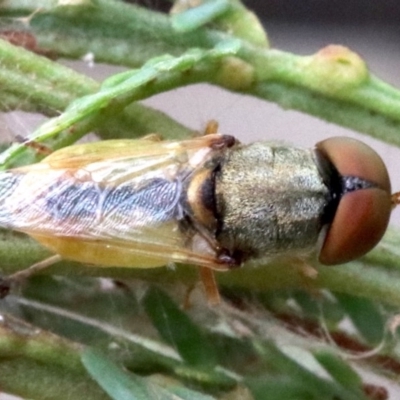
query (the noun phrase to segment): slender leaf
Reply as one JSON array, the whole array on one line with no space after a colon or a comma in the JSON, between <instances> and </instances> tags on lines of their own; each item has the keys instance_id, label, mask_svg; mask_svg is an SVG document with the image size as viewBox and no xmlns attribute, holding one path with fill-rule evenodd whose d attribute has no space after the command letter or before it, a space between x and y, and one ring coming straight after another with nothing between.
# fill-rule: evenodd
<instances>
[{"instance_id":1,"label":"slender leaf","mask_svg":"<svg viewBox=\"0 0 400 400\"><path fill-rule=\"evenodd\" d=\"M163 339L176 348L179 353L188 364L201 367L214 367L217 363L215 357L215 353L211 345L198 327L189 319L188 315L179 309L176 305L165 293L158 289L152 287L145 296L144 303L147 313Z\"/></svg>"},{"instance_id":2,"label":"slender leaf","mask_svg":"<svg viewBox=\"0 0 400 400\"><path fill-rule=\"evenodd\" d=\"M381 311L377 305L377 304L368 299L343 293L337 295L338 300L361 334L369 343L376 344L382 341L385 329L385 320L382 315Z\"/></svg>"},{"instance_id":3,"label":"slender leaf","mask_svg":"<svg viewBox=\"0 0 400 400\"><path fill-rule=\"evenodd\" d=\"M212 22L216 18L223 15L225 13L231 8L230 0L216 0L214 1L207 1L198 6L173 15L172 20L172 25L175 30L179 32L187 32L195 30L208 23Z\"/></svg>"},{"instance_id":4,"label":"slender leaf","mask_svg":"<svg viewBox=\"0 0 400 400\"><path fill-rule=\"evenodd\" d=\"M160 398L167 398L161 396L154 387L150 387L146 380L137 376L125 372L98 351L90 348L82 352L82 362L92 377L113 400L151 400Z\"/></svg>"},{"instance_id":5,"label":"slender leaf","mask_svg":"<svg viewBox=\"0 0 400 400\"><path fill-rule=\"evenodd\" d=\"M214 400L211 396L205 395L183 387L179 385L169 385L164 388L153 382L149 379L143 378L128 372L124 371L97 350L89 348L82 353L82 361L84 365L93 378L113 400L208 400Z\"/></svg>"},{"instance_id":6,"label":"slender leaf","mask_svg":"<svg viewBox=\"0 0 400 400\"><path fill-rule=\"evenodd\" d=\"M315 352L314 356L318 361L329 373L336 381L342 384L342 385L351 389L359 390L361 395L362 380L356 372L344 361L337 356L329 352L325 351Z\"/></svg>"},{"instance_id":7,"label":"slender leaf","mask_svg":"<svg viewBox=\"0 0 400 400\"><path fill-rule=\"evenodd\" d=\"M294 357L289 357L280 350L272 343L255 343L256 348L259 350L261 356L268 367L276 374L288 377L295 385L306 387L308 395L303 398L320 399L330 399L339 398L343 400L358 400L365 399L362 393L355 392L353 388L350 390L342 386L339 382L331 381L321 376L312 369L304 367L300 362L307 361L299 357L299 362L296 362ZM249 382L250 386L254 377L249 377ZM303 348L303 355L306 351Z\"/></svg>"}]
</instances>

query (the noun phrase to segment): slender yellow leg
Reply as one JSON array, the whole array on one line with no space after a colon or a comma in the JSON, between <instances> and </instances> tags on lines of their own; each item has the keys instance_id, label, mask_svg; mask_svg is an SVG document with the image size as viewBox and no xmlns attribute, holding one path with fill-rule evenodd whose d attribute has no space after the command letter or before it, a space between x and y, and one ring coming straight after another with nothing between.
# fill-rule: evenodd
<instances>
[{"instance_id":1,"label":"slender yellow leg","mask_svg":"<svg viewBox=\"0 0 400 400\"><path fill-rule=\"evenodd\" d=\"M49 155L53 152L49 147L43 144L33 141L28 140L25 138L19 135L18 134L15 138L17 142L24 144L27 147L31 148L36 151L37 154L45 155Z\"/></svg>"},{"instance_id":2,"label":"slender yellow leg","mask_svg":"<svg viewBox=\"0 0 400 400\"><path fill-rule=\"evenodd\" d=\"M200 274L202 282L203 283L209 305L214 306L220 304L220 296L213 269L205 267L200 267Z\"/></svg>"},{"instance_id":3,"label":"slender yellow leg","mask_svg":"<svg viewBox=\"0 0 400 400\"><path fill-rule=\"evenodd\" d=\"M400 192L396 192L392 194L391 199L392 205L392 209L396 207L396 206L400 204Z\"/></svg>"},{"instance_id":4,"label":"slender yellow leg","mask_svg":"<svg viewBox=\"0 0 400 400\"><path fill-rule=\"evenodd\" d=\"M25 269L8 276L0 279L0 298L3 298L7 296L10 290L12 285L30 277L38 272L43 270L62 260L61 256L57 255L52 256L47 258L34 264L29 267Z\"/></svg>"},{"instance_id":5,"label":"slender yellow leg","mask_svg":"<svg viewBox=\"0 0 400 400\"><path fill-rule=\"evenodd\" d=\"M219 123L215 120L212 120L208 121L204 131L204 135L213 134L214 134L218 133L219 127Z\"/></svg>"}]
</instances>

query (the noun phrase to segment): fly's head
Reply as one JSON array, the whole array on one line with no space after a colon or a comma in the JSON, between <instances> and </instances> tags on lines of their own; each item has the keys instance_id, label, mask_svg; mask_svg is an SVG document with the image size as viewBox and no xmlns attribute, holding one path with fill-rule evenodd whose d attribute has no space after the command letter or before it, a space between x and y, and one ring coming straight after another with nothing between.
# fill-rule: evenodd
<instances>
[{"instance_id":1,"label":"fly's head","mask_svg":"<svg viewBox=\"0 0 400 400\"><path fill-rule=\"evenodd\" d=\"M331 219L319 256L320 262L327 265L341 264L360 257L373 248L381 239L387 227L392 207L391 200L391 186L387 170L380 156L368 146L358 140L342 137L336 137L319 142L316 146L316 153L324 157L334 166L338 174L338 180L332 179L328 185L331 191L331 197L327 212L327 218Z\"/></svg>"}]
</instances>

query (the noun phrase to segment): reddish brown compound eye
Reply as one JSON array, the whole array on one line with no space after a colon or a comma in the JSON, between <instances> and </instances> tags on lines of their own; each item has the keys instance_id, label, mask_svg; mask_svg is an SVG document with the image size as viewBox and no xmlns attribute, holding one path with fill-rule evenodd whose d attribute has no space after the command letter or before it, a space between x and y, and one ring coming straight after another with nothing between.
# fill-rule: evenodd
<instances>
[{"instance_id":1,"label":"reddish brown compound eye","mask_svg":"<svg viewBox=\"0 0 400 400\"><path fill-rule=\"evenodd\" d=\"M340 201L331 225L328 231L319 256L320 262L327 265L341 264L357 258L363 255L373 248L381 239L387 227L391 211L391 186L387 170L382 160L377 153L368 146L357 140L343 137L336 137L319 142L316 146L319 151L326 155L342 176L358 177L372 183L375 187L357 190L344 194Z\"/></svg>"}]
</instances>

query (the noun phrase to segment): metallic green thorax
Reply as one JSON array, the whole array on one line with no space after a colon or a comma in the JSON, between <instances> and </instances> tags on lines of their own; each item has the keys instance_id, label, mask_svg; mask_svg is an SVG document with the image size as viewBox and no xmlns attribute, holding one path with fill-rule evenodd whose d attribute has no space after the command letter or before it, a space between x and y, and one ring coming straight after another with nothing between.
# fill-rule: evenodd
<instances>
[{"instance_id":1,"label":"metallic green thorax","mask_svg":"<svg viewBox=\"0 0 400 400\"><path fill-rule=\"evenodd\" d=\"M323 214L330 197L330 192L321 173L321 168L314 151L264 143L255 143L248 146L244 145L228 150L216 178L216 205L221 224L217 233L217 241L234 256L243 260L260 257L265 257L310 251L316 248L323 224Z\"/></svg>"}]
</instances>

